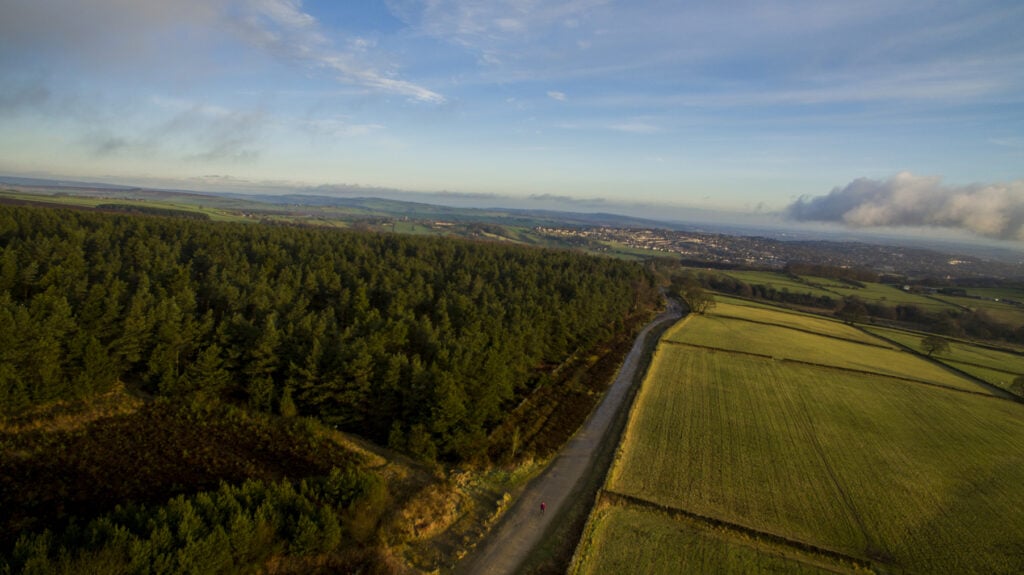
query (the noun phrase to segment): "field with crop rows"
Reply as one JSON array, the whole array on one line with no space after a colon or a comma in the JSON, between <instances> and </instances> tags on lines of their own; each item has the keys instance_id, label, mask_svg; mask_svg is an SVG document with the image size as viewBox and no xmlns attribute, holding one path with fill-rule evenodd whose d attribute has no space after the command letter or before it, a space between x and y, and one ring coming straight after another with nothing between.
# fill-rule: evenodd
<instances>
[{"instance_id":1,"label":"field with crop rows","mask_svg":"<svg viewBox=\"0 0 1024 575\"><path fill-rule=\"evenodd\" d=\"M932 311L943 310L952 310L957 308L952 304L946 303L924 295L907 292L891 285L868 282L864 282L864 287L858 287L841 283L824 278L807 277L806 280L812 283L829 282L826 288L841 297L855 296L865 301L891 306L902 305L911 305Z\"/></svg>"},{"instance_id":2,"label":"field with crop rows","mask_svg":"<svg viewBox=\"0 0 1024 575\"><path fill-rule=\"evenodd\" d=\"M1024 301L1024 287L1001 287L995 288L971 287L966 289L967 294L972 297L988 298L1009 299L1020 301Z\"/></svg>"},{"instance_id":3,"label":"field with crop rows","mask_svg":"<svg viewBox=\"0 0 1024 575\"><path fill-rule=\"evenodd\" d=\"M784 273L760 271L730 271L724 274L751 285L767 285L779 291L784 290L795 293L809 293L816 297L824 296L839 299L837 294L824 289L811 286L793 279Z\"/></svg>"},{"instance_id":4,"label":"field with crop rows","mask_svg":"<svg viewBox=\"0 0 1024 575\"><path fill-rule=\"evenodd\" d=\"M996 301L989 299L980 299L968 297L952 296L940 294L933 296L936 298L956 306L977 311L982 311L996 321L1015 327L1024 326L1024 307Z\"/></svg>"},{"instance_id":5,"label":"field with crop rows","mask_svg":"<svg viewBox=\"0 0 1024 575\"><path fill-rule=\"evenodd\" d=\"M983 381L1000 388L1009 390L1015 378L1022 374L1013 373L996 369L970 364L961 363L954 361L943 361L948 365Z\"/></svg>"},{"instance_id":6,"label":"field with crop rows","mask_svg":"<svg viewBox=\"0 0 1024 575\"><path fill-rule=\"evenodd\" d=\"M892 306L901 305L911 305L932 311L957 309L959 305L924 295L906 292L896 287L881 283L863 282L863 288L833 279L811 276L802 276L798 279L784 273L764 271L727 271L726 275L752 285L767 285L779 291L785 290L794 293L809 293L815 296L825 296L841 301L844 297L855 296L867 302L876 303Z\"/></svg>"},{"instance_id":7,"label":"field with crop rows","mask_svg":"<svg viewBox=\"0 0 1024 575\"><path fill-rule=\"evenodd\" d=\"M824 319L793 315L793 322L802 322L802 328L796 329L741 320L726 314L744 313L742 307L719 304L711 314L690 317L667 332L663 341L715 348L728 351L766 355L773 358L805 362L844 369L865 371L912 379L980 393L987 393L981 386L926 360L892 348L884 341L878 340L873 344L863 342L868 336L859 333L857 341L825 336L837 329L834 322Z\"/></svg>"},{"instance_id":8,"label":"field with crop rows","mask_svg":"<svg viewBox=\"0 0 1024 575\"><path fill-rule=\"evenodd\" d=\"M753 540L735 537L721 530L711 529L696 522L682 522L662 512L632 507L610 506L597 511L594 522L595 528L581 544L581 553L587 557L577 575L616 573L643 573L647 575L677 575L682 573L721 574L762 572L797 574L833 573L842 570L842 564L824 559L810 562L808 557L794 558L778 546L766 545Z\"/></svg>"},{"instance_id":9,"label":"field with crop rows","mask_svg":"<svg viewBox=\"0 0 1024 575\"><path fill-rule=\"evenodd\" d=\"M775 325L853 341L876 345L886 345L883 341L843 322L817 315L788 310L776 306L722 296L716 296L716 304L710 313L716 316Z\"/></svg>"},{"instance_id":10,"label":"field with crop rows","mask_svg":"<svg viewBox=\"0 0 1024 575\"><path fill-rule=\"evenodd\" d=\"M1010 351L1004 351L953 339L948 339L950 347L948 351L941 351L934 354L934 358L999 387L1007 388L1017 375L1024 375L1024 355ZM920 351L920 343L925 334L897 329L876 327L866 327L869 332L912 349Z\"/></svg>"},{"instance_id":11,"label":"field with crop rows","mask_svg":"<svg viewBox=\"0 0 1024 575\"><path fill-rule=\"evenodd\" d=\"M829 570L850 571L857 562L880 571L983 573L1012 573L1024 571L1024 406L1005 400L885 376L893 370L952 386L949 372L923 373L930 362L904 352L779 327L760 332L761 325L713 316L690 317L665 336L638 396L606 487L606 500L591 519L574 567L577 573L619 572L615 566L631 566L630 572L680 572L789 571L822 568L821 556L840 558ZM834 365L849 361L875 374L769 359L748 354L790 357L815 351ZM755 548L768 543L790 546L788 553ZM955 387L980 390L964 380ZM684 340L698 347L670 343Z\"/></svg>"}]
</instances>

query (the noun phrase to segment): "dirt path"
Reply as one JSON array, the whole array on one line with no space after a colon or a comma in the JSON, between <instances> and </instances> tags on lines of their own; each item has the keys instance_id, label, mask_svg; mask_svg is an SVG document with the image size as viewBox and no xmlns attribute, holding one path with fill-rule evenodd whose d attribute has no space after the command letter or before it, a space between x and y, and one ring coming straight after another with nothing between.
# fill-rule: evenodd
<instances>
[{"instance_id":1,"label":"dirt path","mask_svg":"<svg viewBox=\"0 0 1024 575\"><path fill-rule=\"evenodd\" d=\"M491 534L470 554L456 566L455 573L471 575L481 574L486 575L513 574L541 541L544 534L585 474L594 473L605 474L607 469L593 469L592 461L599 446L606 441L617 441L618 437L607 437L609 426L618 411L625 408L625 400L641 358L647 334L656 326L664 322L677 320L682 315L677 302L670 302L668 309L657 317L640 332L630 352L624 361L614 382L597 408L574 436L569 440L546 470L527 487ZM540 507L543 501L547 509L542 513Z\"/></svg>"}]
</instances>

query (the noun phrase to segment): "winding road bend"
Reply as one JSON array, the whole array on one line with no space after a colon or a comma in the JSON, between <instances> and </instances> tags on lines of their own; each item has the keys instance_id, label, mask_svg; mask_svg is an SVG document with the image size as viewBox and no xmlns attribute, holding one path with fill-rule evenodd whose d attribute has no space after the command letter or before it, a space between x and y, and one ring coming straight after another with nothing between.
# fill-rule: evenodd
<instances>
[{"instance_id":1,"label":"winding road bend","mask_svg":"<svg viewBox=\"0 0 1024 575\"><path fill-rule=\"evenodd\" d=\"M607 469L595 469L592 464L596 451L605 441L618 441L616 437L608 437L610 425L619 411L626 408L625 401L643 352L645 340L652 329L665 322L674 321L683 316L677 302L670 300L669 306L640 332L633 346L601 403L580 429L564 446L548 468L527 487L489 536L477 548L456 565L455 573L470 575L496 575L513 574L541 541L544 534L581 480L589 473L605 474ZM547 506L542 514L541 502Z\"/></svg>"}]
</instances>

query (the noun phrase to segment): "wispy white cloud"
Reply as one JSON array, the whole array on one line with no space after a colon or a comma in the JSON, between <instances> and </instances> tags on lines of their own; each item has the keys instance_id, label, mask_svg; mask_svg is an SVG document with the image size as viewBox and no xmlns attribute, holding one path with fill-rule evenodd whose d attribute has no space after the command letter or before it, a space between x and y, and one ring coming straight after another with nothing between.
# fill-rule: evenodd
<instances>
[{"instance_id":1,"label":"wispy white cloud","mask_svg":"<svg viewBox=\"0 0 1024 575\"><path fill-rule=\"evenodd\" d=\"M510 39L523 34L537 33L551 27L564 28L575 28L579 26L579 17L593 8L609 4L609 0L389 0L388 4L393 13L429 35L440 38L446 38L468 45L477 46Z\"/></svg>"},{"instance_id":2,"label":"wispy white cloud","mask_svg":"<svg viewBox=\"0 0 1024 575\"><path fill-rule=\"evenodd\" d=\"M38 122L60 133L69 146L89 157L114 162L129 159L151 162L228 163L254 163L279 146L262 138L271 130L283 141L312 134L336 138L362 136L382 129L375 121L339 121L335 115L304 121L302 111L274 106L277 102L267 95L263 74L266 62L282 62L307 68L307 76L336 79L338 85L364 100L382 95L429 103L444 102L444 96L403 77L376 49L375 39L330 32L296 0L179 0L171 4L154 0L96 0L86 3L70 0L4 0L0 25L0 118ZM236 85L230 93L196 87L225 76ZM220 51L247 66L218 70ZM293 97L280 91L282 101Z\"/></svg>"},{"instance_id":3,"label":"wispy white cloud","mask_svg":"<svg viewBox=\"0 0 1024 575\"><path fill-rule=\"evenodd\" d=\"M989 142L998 146L1006 148L1024 150L1024 137L1002 137L1000 138L990 138Z\"/></svg>"},{"instance_id":4,"label":"wispy white cloud","mask_svg":"<svg viewBox=\"0 0 1024 575\"><path fill-rule=\"evenodd\" d=\"M477 55L481 82L525 82L631 78L592 101L628 105L629 97L646 98L669 105L698 106L793 105L895 101L954 103L982 98L1019 101L1024 89L1024 43L1007 24L1024 18L1024 5L987 3L983 6L943 5L915 0L897 3L879 0L850 3L771 0L749 4L740 9L725 9L718 3L608 2L596 0L537 1L533 0L390 0L391 9L420 34L456 44Z\"/></svg>"},{"instance_id":5,"label":"wispy white cloud","mask_svg":"<svg viewBox=\"0 0 1024 575\"><path fill-rule=\"evenodd\" d=\"M610 108L717 108L798 106L838 104L869 104L885 102L951 105L966 103L1021 103L1024 99L1024 73L1017 73L1018 69L1024 71L1024 53L1007 55L985 61L961 62L953 59L912 70L903 69L897 65L867 69L851 69L807 75L786 83L771 82L763 84L753 81L746 85L737 86L735 82L715 81L705 82L696 89L691 84L659 91L639 90L593 94L577 99L587 104Z\"/></svg>"},{"instance_id":6,"label":"wispy white cloud","mask_svg":"<svg viewBox=\"0 0 1024 575\"><path fill-rule=\"evenodd\" d=\"M0 63L49 54L87 67L150 74L154 69L173 70L178 74L205 73L210 48L233 38L273 56L334 74L339 82L377 92L401 95L420 102L439 103L446 99L438 92L402 77L394 65L381 64L381 55L372 54L373 41L358 37L347 38L328 33L316 18L304 9L301 0L177 0L173 2L154 0L93 0L89 2L74 0L4 0L0 29ZM234 32L233 36L223 34L225 30Z\"/></svg>"},{"instance_id":7,"label":"wispy white cloud","mask_svg":"<svg viewBox=\"0 0 1024 575\"><path fill-rule=\"evenodd\" d=\"M656 125L650 123L638 121L631 121L629 122L619 123L613 124L609 126L610 129L616 131L637 134L651 134L661 132L662 128Z\"/></svg>"},{"instance_id":8,"label":"wispy white cloud","mask_svg":"<svg viewBox=\"0 0 1024 575\"><path fill-rule=\"evenodd\" d=\"M322 36L316 31L317 23L316 19L301 9L302 0L252 0L252 5L270 19L283 26L295 30L303 30L312 35L317 36L316 41L319 42L323 41Z\"/></svg>"},{"instance_id":9,"label":"wispy white cloud","mask_svg":"<svg viewBox=\"0 0 1024 575\"><path fill-rule=\"evenodd\" d=\"M384 130L385 126L374 123L353 123L349 119L338 117L330 117L326 118L316 118L303 121L299 124L305 129L314 134L324 136L340 136L344 137L363 136Z\"/></svg>"},{"instance_id":10,"label":"wispy white cloud","mask_svg":"<svg viewBox=\"0 0 1024 575\"><path fill-rule=\"evenodd\" d=\"M322 30L317 20L303 10L299 0L249 0L249 11L234 20L238 30L252 43L281 56L335 73L341 81L365 87L372 90L403 95L415 100L430 103L441 103L446 100L441 94L412 82L402 79L392 72L382 71L370 65L361 57L373 43L357 37L349 45L351 50L345 51L336 48Z\"/></svg>"},{"instance_id":11,"label":"wispy white cloud","mask_svg":"<svg viewBox=\"0 0 1024 575\"><path fill-rule=\"evenodd\" d=\"M583 121L561 121L552 125L556 128L573 131L607 131L632 134L652 134L664 132L666 128L656 119L635 118L627 120L611 121L606 121L595 119L590 119Z\"/></svg>"},{"instance_id":12,"label":"wispy white cloud","mask_svg":"<svg viewBox=\"0 0 1024 575\"><path fill-rule=\"evenodd\" d=\"M563 102L567 100L567 96L564 92L556 91L548 91L547 94L548 97L554 100Z\"/></svg>"}]
</instances>

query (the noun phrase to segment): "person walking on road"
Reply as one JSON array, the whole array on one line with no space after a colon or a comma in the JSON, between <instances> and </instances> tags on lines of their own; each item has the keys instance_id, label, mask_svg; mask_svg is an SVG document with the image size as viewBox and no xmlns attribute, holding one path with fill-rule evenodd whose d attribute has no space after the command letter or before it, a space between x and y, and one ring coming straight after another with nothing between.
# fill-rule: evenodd
<instances>
[{"instance_id":1,"label":"person walking on road","mask_svg":"<svg viewBox=\"0 0 1024 575\"><path fill-rule=\"evenodd\" d=\"M540 511L542 515L545 512L546 508L546 503L542 501L540 504Z\"/></svg>"}]
</instances>

